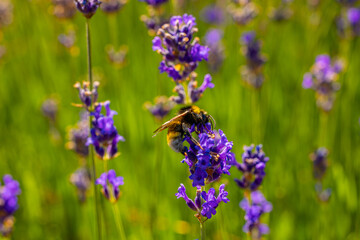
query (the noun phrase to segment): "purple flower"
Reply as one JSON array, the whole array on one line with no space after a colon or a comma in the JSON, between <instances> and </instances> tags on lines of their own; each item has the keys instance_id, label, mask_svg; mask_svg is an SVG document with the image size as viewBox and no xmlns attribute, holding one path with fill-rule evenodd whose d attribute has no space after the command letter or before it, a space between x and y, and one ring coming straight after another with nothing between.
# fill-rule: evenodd
<instances>
[{"instance_id":1,"label":"purple flower","mask_svg":"<svg viewBox=\"0 0 360 240\"><path fill-rule=\"evenodd\" d=\"M123 177L119 176L116 176L116 172L112 169L107 172L103 173L102 173L95 183L102 186L102 192L105 197L111 202L114 203L119 199L120 195L120 191L119 186L124 184L124 182Z\"/></svg>"},{"instance_id":2,"label":"purple flower","mask_svg":"<svg viewBox=\"0 0 360 240\"><path fill-rule=\"evenodd\" d=\"M234 22L240 25L245 25L248 23L257 16L258 12L258 10L256 6L253 2L249 1L234 1L234 3L229 6L229 13L230 13L232 17Z\"/></svg>"},{"instance_id":3,"label":"purple flower","mask_svg":"<svg viewBox=\"0 0 360 240\"><path fill-rule=\"evenodd\" d=\"M331 188L323 189L323 187L321 183L319 182L315 184L315 190L319 201L324 202L328 202L331 196Z\"/></svg>"},{"instance_id":4,"label":"purple flower","mask_svg":"<svg viewBox=\"0 0 360 240\"><path fill-rule=\"evenodd\" d=\"M69 129L68 134L69 141L66 146L78 154L83 157L87 157L89 152L88 146L86 144L87 140L89 136L89 116L88 112L83 112L85 113L81 113L81 117L80 121L76 124L76 126Z\"/></svg>"},{"instance_id":5,"label":"purple flower","mask_svg":"<svg viewBox=\"0 0 360 240\"><path fill-rule=\"evenodd\" d=\"M241 40L241 41L244 46L244 47L243 51L246 57L248 67L254 70L259 68L260 67L265 63L265 59L261 54L260 52L261 48L261 43L256 37L256 33L252 31L248 32L246 32L242 35Z\"/></svg>"},{"instance_id":6,"label":"purple flower","mask_svg":"<svg viewBox=\"0 0 360 240\"><path fill-rule=\"evenodd\" d=\"M243 34L241 38L241 41L243 45L243 49L242 50L246 58L247 66L242 66L241 73L243 78L246 83L256 88L261 88L264 78L262 68L263 65L266 61L265 57L261 55L260 51L261 49L261 41L257 40L255 32L251 31Z\"/></svg>"},{"instance_id":7,"label":"purple flower","mask_svg":"<svg viewBox=\"0 0 360 240\"><path fill-rule=\"evenodd\" d=\"M4 236L9 236L12 230L14 222L14 217L12 216L18 208L18 196L21 192L18 181L14 180L11 175L3 175L3 181L4 185L1 185L0 181L0 233Z\"/></svg>"},{"instance_id":8,"label":"purple flower","mask_svg":"<svg viewBox=\"0 0 360 240\"><path fill-rule=\"evenodd\" d=\"M220 185L217 197L214 188L210 188L207 193L205 190L201 192L201 188L197 187L196 197L194 201L189 198L186 193L186 189L182 183L178 189L178 193L174 195L178 198L183 198L187 204L190 209L197 212L196 216L201 222L201 215L209 219L216 214L216 209L221 202L227 203L230 200L227 198L228 192L225 191L225 184ZM201 198L205 201L201 204Z\"/></svg>"},{"instance_id":9,"label":"purple flower","mask_svg":"<svg viewBox=\"0 0 360 240\"><path fill-rule=\"evenodd\" d=\"M150 112L156 119L161 120L173 109L174 105L175 105L173 101L165 96L159 96L155 98L155 103L154 105L149 102L146 102L144 105L146 109L150 111Z\"/></svg>"},{"instance_id":10,"label":"purple flower","mask_svg":"<svg viewBox=\"0 0 360 240\"><path fill-rule=\"evenodd\" d=\"M95 13L97 9L101 3L99 0L74 0L77 8L86 18L91 18Z\"/></svg>"},{"instance_id":11,"label":"purple flower","mask_svg":"<svg viewBox=\"0 0 360 240\"><path fill-rule=\"evenodd\" d=\"M120 141L126 141L123 137L119 135L115 126L114 125L113 116L117 114L116 112L110 109L110 101L105 101L107 102L97 104L95 107L95 111L90 114L94 117L92 121L92 127L90 131L91 135L88 139L86 145L93 144L96 152L101 159L106 160L116 157L118 153L117 144ZM106 115L101 114L102 107L104 107L106 111Z\"/></svg>"},{"instance_id":12,"label":"purple flower","mask_svg":"<svg viewBox=\"0 0 360 240\"><path fill-rule=\"evenodd\" d=\"M206 132L203 129L203 133L199 133L199 143L201 148L193 142L189 136L186 136L185 139L190 145L185 157L182 162L187 162L191 174L189 179L193 180L192 186L204 186L206 180L206 183L209 183L219 179L222 174L226 174L230 175L229 170L233 161L235 161L235 157L231 150L233 146L233 143L228 141L225 135L222 130L215 131L209 130L212 127L208 125ZM192 128L191 131L195 131Z\"/></svg>"},{"instance_id":13,"label":"purple flower","mask_svg":"<svg viewBox=\"0 0 360 240\"><path fill-rule=\"evenodd\" d=\"M325 54L317 56L314 64L311 68L311 71L305 74L302 85L305 89L310 88L316 91L317 105L325 111L329 111L332 109L333 103L335 99L335 92L339 90L340 85L337 81L339 73L343 70L343 65L341 61L336 61L332 63L330 56Z\"/></svg>"},{"instance_id":14,"label":"purple flower","mask_svg":"<svg viewBox=\"0 0 360 240\"><path fill-rule=\"evenodd\" d=\"M148 32L150 36L152 36L156 35L157 32L160 27L164 24L168 23L169 21L169 19L160 14L159 16L159 12L155 11L151 11L149 12L150 16L144 15L141 16L141 21L145 23L146 27L148 28ZM154 10L153 8L152 10Z\"/></svg>"},{"instance_id":15,"label":"purple flower","mask_svg":"<svg viewBox=\"0 0 360 240\"><path fill-rule=\"evenodd\" d=\"M91 91L90 87L90 83L85 81L84 81L82 86L81 88L81 84L79 82L75 83L74 88L77 88L79 92L79 97L83 104L84 105L78 105L83 107L89 111L92 106L94 105L97 100L98 96L98 90L99 82L95 81L93 85L93 89Z\"/></svg>"},{"instance_id":16,"label":"purple flower","mask_svg":"<svg viewBox=\"0 0 360 240\"><path fill-rule=\"evenodd\" d=\"M311 154L310 153L310 158L313 163L313 174L315 179L321 181L326 172L328 165L327 157L328 155L328 151L327 149L323 147L324 148L319 148L316 150Z\"/></svg>"},{"instance_id":17,"label":"purple flower","mask_svg":"<svg viewBox=\"0 0 360 240\"><path fill-rule=\"evenodd\" d=\"M170 24L164 24L158 31L156 36L153 41L153 50L164 56L159 68L161 73L166 72L175 82L184 80L197 68L198 62L208 59L208 47L199 44L199 39L194 37L194 35L197 31L195 20L193 16L185 14L182 16L173 16L170 20Z\"/></svg>"},{"instance_id":18,"label":"purple flower","mask_svg":"<svg viewBox=\"0 0 360 240\"><path fill-rule=\"evenodd\" d=\"M44 116L48 118L50 121L55 122L58 110L58 103L55 99L51 98L49 98L44 101L41 107L42 112Z\"/></svg>"},{"instance_id":19,"label":"purple flower","mask_svg":"<svg viewBox=\"0 0 360 240\"><path fill-rule=\"evenodd\" d=\"M359 35L360 33L360 9L358 8L349 8L347 12L347 18L349 22L351 27L354 34L355 35Z\"/></svg>"},{"instance_id":20,"label":"purple flower","mask_svg":"<svg viewBox=\"0 0 360 240\"><path fill-rule=\"evenodd\" d=\"M168 1L169 0L141 0L139 1L145 2L149 5L154 6L158 6Z\"/></svg>"},{"instance_id":21,"label":"purple flower","mask_svg":"<svg viewBox=\"0 0 360 240\"><path fill-rule=\"evenodd\" d=\"M242 179L235 179L235 181L239 187L253 191L257 190L261 184L265 175L265 168L266 164L269 160L269 158L265 156L265 154L262 149L262 145L258 145L255 147L255 151L253 151L254 145L249 146L244 146L244 152L242 155L242 161L243 162L239 163L235 161L233 163L243 174Z\"/></svg>"},{"instance_id":22,"label":"purple flower","mask_svg":"<svg viewBox=\"0 0 360 240\"><path fill-rule=\"evenodd\" d=\"M61 34L58 36L58 40L64 47L69 48L73 47L75 43L76 37L75 38L75 33L72 31L71 31L67 34Z\"/></svg>"},{"instance_id":23,"label":"purple flower","mask_svg":"<svg viewBox=\"0 0 360 240\"><path fill-rule=\"evenodd\" d=\"M116 13L117 12L126 4L126 0L107 0L109 1L105 1L101 2L101 3L100 7L102 11L108 14Z\"/></svg>"},{"instance_id":24,"label":"purple flower","mask_svg":"<svg viewBox=\"0 0 360 240\"><path fill-rule=\"evenodd\" d=\"M86 198L86 193L89 188L90 188L91 184L91 178L90 173L88 169L84 167L77 169L70 177L70 181L77 189L78 197L80 202L85 202Z\"/></svg>"},{"instance_id":25,"label":"purple flower","mask_svg":"<svg viewBox=\"0 0 360 240\"><path fill-rule=\"evenodd\" d=\"M224 47L221 41L222 37L223 37L223 33L221 30L217 29L211 29L206 33L205 38L205 43L209 48L209 54L208 58L209 58L208 62L210 69L212 72L216 72L220 67L225 57L224 54Z\"/></svg>"},{"instance_id":26,"label":"purple flower","mask_svg":"<svg viewBox=\"0 0 360 240\"><path fill-rule=\"evenodd\" d=\"M106 48L106 50L107 56L109 60L115 67L119 68L124 66L126 62L126 56L128 51L128 47L126 45L122 45L118 50L115 50L114 46L110 45L109 44Z\"/></svg>"},{"instance_id":27,"label":"purple flower","mask_svg":"<svg viewBox=\"0 0 360 240\"><path fill-rule=\"evenodd\" d=\"M201 11L201 19L205 22L211 24L215 24L219 25L223 23L225 19L224 13L222 9L219 7L215 5L210 5L206 7Z\"/></svg>"},{"instance_id":28,"label":"purple flower","mask_svg":"<svg viewBox=\"0 0 360 240\"><path fill-rule=\"evenodd\" d=\"M179 95L177 96L171 96L169 99L175 103L178 104L185 104L186 93L184 87L179 83L177 83L173 90L175 92Z\"/></svg>"},{"instance_id":29,"label":"purple flower","mask_svg":"<svg viewBox=\"0 0 360 240\"><path fill-rule=\"evenodd\" d=\"M201 86L197 88L197 81L193 80L193 78L191 78L191 80L188 85L188 92L190 96L192 103L194 103L198 101L202 96L204 91L208 88L213 88L215 85L211 82L212 78L210 74L206 74L204 78L204 80Z\"/></svg>"},{"instance_id":30,"label":"purple flower","mask_svg":"<svg viewBox=\"0 0 360 240\"><path fill-rule=\"evenodd\" d=\"M245 211L245 218L246 222L242 229L246 233L250 232L251 237L254 239L260 239L263 234L268 234L269 230L268 226L260 223L260 218L263 214L272 211L272 204L268 202L260 191L256 191L251 193L251 205L248 199L244 198L240 203L240 207Z\"/></svg>"}]
</instances>

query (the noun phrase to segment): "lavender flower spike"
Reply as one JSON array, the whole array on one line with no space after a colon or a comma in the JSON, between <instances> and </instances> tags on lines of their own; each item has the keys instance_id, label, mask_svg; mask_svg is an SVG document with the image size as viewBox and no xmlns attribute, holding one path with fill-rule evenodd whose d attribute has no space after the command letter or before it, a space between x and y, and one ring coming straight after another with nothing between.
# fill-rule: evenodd
<instances>
[{"instance_id":1,"label":"lavender flower spike","mask_svg":"<svg viewBox=\"0 0 360 240\"><path fill-rule=\"evenodd\" d=\"M269 158L265 156L265 154L262 149L262 145L258 145L255 147L255 151L253 151L254 145L249 146L244 146L244 152L242 155L242 163L233 162L236 167L243 173L242 179L234 179L238 186L244 189L249 189L252 191L256 191L261 184L265 175L265 168L266 164L269 160Z\"/></svg>"},{"instance_id":2,"label":"lavender flower spike","mask_svg":"<svg viewBox=\"0 0 360 240\"><path fill-rule=\"evenodd\" d=\"M203 222L202 217L209 219L216 214L216 209L222 201L225 203L229 202L229 199L227 198L228 192L225 191L225 184L220 185L218 195L216 196L214 188L210 188L208 192L204 191L201 191L201 187L197 186L196 196L194 201L187 196L185 187L182 183L178 189L178 193L176 194L177 198L183 198L186 202L189 208L197 212L196 216L200 222ZM201 197L204 201L202 204Z\"/></svg>"},{"instance_id":3,"label":"lavender flower spike","mask_svg":"<svg viewBox=\"0 0 360 240\"><path fill-rule=\"evenodd\" d=\"M269 233L269 229L267 225L260 223L260 218L263 214L272 211L272 204L268 202L260 191L256 191L251 193L251 203L249 203L249 199L245 198L240 202L240 207L246 212L245 217L246 222L243 227L243 231L247 233L250 232L252 239L260 240L262 235Z\"/></svg>"},{"instance_id":4,"label":"lavender flower spike","mask_svg":"<svg viewBox=\"0 0 360 240\"><path fill-rule=\"evenodd\" d=\"M246 83L252 86L257 89L261 87L263 83L264 79L262 67L266 61L265 57L261 53L261 43L256 37L256 33L252 31L243 34L241 38L241 42L243 46L242 50L246 58L247 65L242 66L241 73L243 78Z\"/></svg>"},{"instance_id":5,"label":"lavender flower spike","mask_svg":"<svg viewBox=\"0 0 360 240\"><path fill-rule=\"evenodd\" d=\"M192 182L193 187L198 186L205 186L205 180L207 184L208 183L215 181L220 178L221 175L224 174L230 175L229 170L235 160L235 156L231 151L234 143L228 141L225 135L222 130L214 131L209 130L212 126L206 126L208 129L199 134L199 143L202 149L199 148L199 146L193 143L189 136L185 137L185 139L190 145L189 149L186 154L182 162L186 162L188 164L189 168L191 174L189 178L194 181ZM194 129L189 130L193 131Z\"/></svg>"},{"instance_id":6,"label":"lavender flower spike","mask_svg":"<svg viewBox=\"0 0 360 240\"><path fill-rule=\"evenodd\" d=\"M5 237L9 236L11 234L14 223L14 219L13 215L18 208L18 199L17 197L21 192L18 181L14 180L11 175L3 175L3 181L4 185L1 185L0 181L0 234Z\"/></svg>"},{"instance_id":7,"label":"lavender flower spike","mask_svg":"<svg viewBox=\"0 0 360 240\"><path fill-rule=\"evenodd\" d=\"M340 85L337 81L339 73L343 70L343 64L340 60L332 62L332 61L329 55L324 54L317 56L315 62L311 68L311 71L305 74L303 80L302 87L306 89L310 88L316 91L317 104L319 108L327 112L331 110L335 99L335 92L340 89Z\"/></svg>"},{"instance_id":8,"label":"lavender flower spike","mask_svg":"<svg viewBox=\"0 0 360 240\"><path fill-rule=\"evenodd\" d=\"M117 156L118 152L117 143L120 141L126 141L123 137L119 135L117 130L114 124L113 116L117 114L116 112L110 109L110 101L105 101L107 102L97 104L95 107L95 111L90 114L95 117L92 121L92 127L90 131L91 135L88 139L86 145L92 144L95 148L96 153L102 160L106 160L111 159ZM104 107L106 111L106 115L101 114L102 107Z\"/></svg>"},{"instance_id":9,"label":"lavender flower spike","mask_svg":"<svg viewBox=\"0 0 360 240\"><path fill-rule=\"evenodd\" d=\"M162 55L163 59L159 68L161 73L163 72L167 72L169 76L176 82L185 80L198 66L198 62L208 59L208 47L199 44L200 40L193 35L199 30L194 26L196 25L195 18L191 15L184 14L183 16L173 16L170 20L170 24L165 24L158 30L157 35L153 40L153 50Z\"/></svg>"},{"instance_id":10,"label":"lavender flower spike","mask_svg":"<svg viewBox=\"0 0 360 240\"><path fill-rule=\"evenodd\" d=\"M89 19L90 18L94 15L97 9L101 3L99 0L75 0L75 3L78 10L79 11L87 18Z\"/></svg>"},{"instance_id":11,"label":"lavender flower spike","mask_svg":"<svg viewBox=\"0 0 360 240\"><path fill-rule=\"evenodd\" d=\"M89 111L91 110L90 107L97 101L98 95L98 90L99 82L95 81L93 85L93 89L90 89L90 83L85 81L84 81L82 86L81 88L81 84L78 82L74 84L74 88L77 88L79 92L79 97L83 104L84 105L79 105L75 104L75 106L83 107L87 110Z\"/></svg>"},{"instance_id":12,"label":"lavender flower spike","mask_svg":"<svg viewBox=\"0 0 360 240\"><path fill-rule=\"evenodd\" d=\"M84 167L77 169L70 177L70 181L77 189L78 198L81 203L85 202L86 198L86 193L89 188L90 188L91 184L91 178L90 173L88 169Z\"/></svg>"},{"instance_id":13,"label":"lavender flower spike","mask_svg":"<svg viewBox=\"0 0 360 240\"><path fill-rule=\"evenodd\" d=\"M124 184L124 178L120 176L116 176L116 172L112 169L107 172L103 173L102 173L95 183L102 186L103 187L102 192L105 197L112 203L114 203L119 199L120 195L120 191L119 186Z\"/></svg>"},{"instance_id":14,"label":"lavender flower spike","mask_svg":"<svg viewBox=\"0 0 360 240\"><path fill-rule=\"evenodd\" d=\"M358 36L360 33L360 9L358 8L349 8L347 12L347 16L348 22L349 22L352 29L353 34L356 36Z\"/></svg>"}]
</instances>

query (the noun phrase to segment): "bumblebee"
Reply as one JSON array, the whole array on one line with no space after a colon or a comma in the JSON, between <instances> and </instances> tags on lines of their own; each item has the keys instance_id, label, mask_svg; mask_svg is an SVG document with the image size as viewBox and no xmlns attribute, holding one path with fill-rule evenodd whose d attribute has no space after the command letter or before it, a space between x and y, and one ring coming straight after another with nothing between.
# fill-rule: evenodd
<instances>
[{"instance_id":1,"label":"bumblebee","mask_svg":"<svg viewBox=\"0 0 360 240\"><path fill-rule=\"evenodd\" d=\"M197 140L191 135L190 128L195 124L195 132L199 133L199 127L202 126L206 129L205 124L210 123L212 129L215 122L212 116L203 110L196 106L188 106L180 109L178 115L161 125L159 128L154 131L154 135L153 137L163 130L168 129L167 138L167 143L175 152L179 152L185 155L186 153L186 148L183 144L183 140L185 135L189 136L193 142L201 148L201 147Z\"/></svg>"}]
</instances>

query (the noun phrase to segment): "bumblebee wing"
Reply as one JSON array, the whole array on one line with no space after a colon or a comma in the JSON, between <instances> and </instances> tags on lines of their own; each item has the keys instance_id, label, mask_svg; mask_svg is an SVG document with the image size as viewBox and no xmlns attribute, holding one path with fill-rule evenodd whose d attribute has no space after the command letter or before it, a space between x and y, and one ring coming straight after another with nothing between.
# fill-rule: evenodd
<instances>
[{"instance_id":1,"label":"bumblebee wing","mask_svg":"<svg viewBox=\"0 0 360 240\"><path fill-rule=\"evenodd\" d=\"M166 129L175 121L187 114L190 110L186 111L176 116L163 124L157 129L152 133L154 133L153 137L154 137L160 132Z\"/></svg>"}]
</instances>

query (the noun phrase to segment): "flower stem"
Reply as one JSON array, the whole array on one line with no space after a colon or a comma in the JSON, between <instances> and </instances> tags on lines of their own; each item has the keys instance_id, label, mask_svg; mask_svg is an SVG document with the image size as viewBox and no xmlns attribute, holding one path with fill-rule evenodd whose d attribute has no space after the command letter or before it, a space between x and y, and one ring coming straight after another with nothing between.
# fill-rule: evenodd
<instances>
[{"instance_id":1,"label":"flower stem","mask_svg":"<svg viewBox=\"0 0 360 240\"><path fill-rule=\"evenodd\" d=\"M91 144L90 147L90 153L91 165L93 182L94 194L94 199L96 219L97 237L100 240L102 235L101 232L101 225L99 207L99 203L96 185L95 182L96 177L95 156L94 148ZM88 77L90 85L90 89L92 90L93 86L92 74L91 55L91 51L90 32L89 19L87 19L86 22L86 29L87 51L88 73ZM89 125L91 130L91 123L92 125L91 117L90 115L89 118ZM92 105L89 110L92 111L93 107ZM89 136L90 134L90 129L89 131Z\"/></svg>"},{"instance_id":2,"label":"flower stem","mask_svg":"<svg viewBox=\"0 0 360 240\"><path fill-rule=\"evenodd\" d=\"M92 91L93 86L92 71L91 54L91 49L90 32L90 24L89 19L86 19L86 30L87 48L87 54L88 72L88 76L90 84L90 88Z\"/></svg>"},{"instance_id":3,"label":"flower stem","mask_svg":"<svg viewBox=\"0 0 360 240\"><path fill-rule=\"evenodd\" d=\"M260 133L259 135L260 127L260 120L259 101L259 90L255 90L251 92L252 98L251 100L252 104L252 118L254 128L253 126L252 130L252 142L255 143L259 143L261 142L259 138L260 138Z\"/></svg>"},{"instance_id":4,"label":"flower stem","mask_svg":"<svg viewBox=\"0 0 360 240\"><path fill-rule=\"evenodd\" d=\"M113 203L114 216L116 223L117 228L119 232L121 239L122 240L126 240L126 236L125 235L123 226L120 214L119 209L116 203L114 205Z\"/></svg>"},{"instance_id":5,"label":"flower stem","mask_svg":"<svg viewBox=\"0 0 360 240\"><path fill-rule=\"evenodd\" d=\"M203 240L205 239L205 233L204 222L200 221L200 239Z\"/></svg>"}]
</instances>

